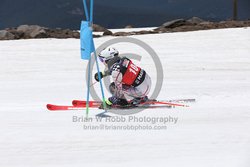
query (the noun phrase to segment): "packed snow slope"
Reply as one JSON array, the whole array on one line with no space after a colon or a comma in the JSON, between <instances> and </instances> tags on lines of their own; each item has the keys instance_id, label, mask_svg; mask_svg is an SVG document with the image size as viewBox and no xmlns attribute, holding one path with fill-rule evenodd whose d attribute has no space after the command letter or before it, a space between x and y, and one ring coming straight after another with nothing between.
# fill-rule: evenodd
<instances>
[{"instance_id":1,"label":"packed snow slope","mask_svg":"<svg viewBox=\"0 0 250 167\"><path fill-rule=\"evenodd\" d=\"M115 126L139 125L143 126L152 124L146 121L142 122L105 122L101 124L108 126L113 125L113 130L86 130L83 125L100 125L97 121L89 122L74 122L72 118L85 116L85 111L50 112L45 107L47 103L64 104L70 105L72 99L83 99L86 95L86 81L85 76L87 62L80 59L79 48L79 39L43 39L8 41L0 41L0 157L0 166L11 167L65 167L98 166L106 167L134 166L209 167L250 167L250 161L250 61L250 28L241 28L178 33L134 36L150 45L160 57L164 72L164 78L163 87L157 99L194 98L198 101L187 108L178 107L171 109L149 109L134 115L137 118L179 118L176 123L166 122L167 129L155 130L114 130ZM141 61L134 61L149 72L155 87L156 71L152 59L142 48L129 43L121 43L114 46L122 53L135 53L142 56ZM97 47L106 41L115 37L102 37L94 40ZM90 119L94 117L101 110L90 110ZM162 126L161 122L153 125ZM96 91L101 89L95 85ZM107 90L105 96L109 96Z\"/></svg>"}]
</instances>

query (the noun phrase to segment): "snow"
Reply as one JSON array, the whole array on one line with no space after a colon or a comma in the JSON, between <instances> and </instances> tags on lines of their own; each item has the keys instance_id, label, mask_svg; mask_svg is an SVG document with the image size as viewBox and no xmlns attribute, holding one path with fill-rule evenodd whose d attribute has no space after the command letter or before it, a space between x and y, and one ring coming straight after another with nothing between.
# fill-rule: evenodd
<instances>
[{"instance_id":1,"label":"snow","mask_svg":"<svg viewBox=\"0 0 250 167\"><path fill-rule=\"evenodd\" d=\"M135 31L136 32L144 30L149 31L154 29L158 27L143 27L141 28L131 28L117 29L108 29L114 33L119 32L131 32ZM93 32L93 34L97 35L101 35L104 33L102 32Z\"/></svg>"},{"instance_id":2,"label":"snow","mask_svg":"<svg viewBox=\"0 0 250 167\"><path fill-rule=\"evenodd\" d=\"M136 166L207 167L216 166L239 167L249 167L250 163L250 102L250 28L238 28L190 32L132 36L147 43L156 51L162 62L164 71L164 84L158 99L194 98L198 101L188 108L158 109L148 110L135 114L135 118L178 118L177 124L171 121L166 123L167 130L85 130L82 125L110 125L114 126L141 125L149 125L150 123L128 122L129 116L125 116L127 122L73 122L73 117L85 117L85 111L55 112L48 112L45 106L48 103L69 105L72 99L83 99L86 94L85 72L87 62L80 60L79 47L79 39L43 39L4 41L0 41L0 166L17 167L26 166L61 167L96 166L109 167ZM136 61L151 75L152 79L156 79L155 69L152 65L152 59L143 49L128 43L122 43L115 46L122 52L136 53L143 56L141 61ZM102 37L94 40L97 46L114 37ZM98 110L90 110L90 118L101 111ZM98 84L94 87L99 90ZM163 125L161 122L154 125Z\"/></svg>"}]
</instances>

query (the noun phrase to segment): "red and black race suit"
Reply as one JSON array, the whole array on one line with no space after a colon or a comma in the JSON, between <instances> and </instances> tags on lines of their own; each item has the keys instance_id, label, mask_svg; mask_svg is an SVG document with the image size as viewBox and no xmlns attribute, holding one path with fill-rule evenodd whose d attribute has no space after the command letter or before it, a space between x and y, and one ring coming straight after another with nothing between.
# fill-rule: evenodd
<instances>
[{"instance_id":1,"label":"red and black race suit","mask_svg":"<svg viewBox=\"0 0 250 167\"><path fill-rule=\"evenodd\" d=\"M131 60L125 57L123 58L121 58L121 60L119 62L115 63L111 69L111 71L116 70L116 71L118 70L122 73L123 77L122 79L122 83L129 86L133 86L135 87L139 85L144 81L146 73L144 70L134 64L133 63ZM117 68L118 67L120 68Z\"/></svg>"}]
</instances>

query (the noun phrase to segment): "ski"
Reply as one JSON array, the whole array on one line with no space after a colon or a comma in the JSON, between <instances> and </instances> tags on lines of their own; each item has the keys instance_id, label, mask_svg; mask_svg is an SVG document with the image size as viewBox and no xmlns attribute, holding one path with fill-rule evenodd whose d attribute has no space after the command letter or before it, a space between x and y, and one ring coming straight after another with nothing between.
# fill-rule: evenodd
<instances>
[{"instance_id":1,"label":"ski","mask_svg":"<svg viewBox=\"0 0 250 167\"><path fill-rule=\"evenodd\" d=\"M183 107L186 105L182 104L174 104L177 103L188 103L195 102L195 99L183 99L167 100L162 100L158 101L153 99L151 99L148 101L144 103L151 104L167 104L177 106L183 106ZM87 102L88 101L82 100L73 100L72 103L73 106L85 106ZM92 105L99 105L103 102L101 101L89 101L89 105L91 106Z\"/></svg>"},{"instance_id":2,"label":"ski","mask_svg":"<svg viewBox=\"0 0 250 167\"><path fill-rule=\"evenodd\" d=\"M87 102L88 101L82 100L73 100L72 103L73 106L86 106ZM102 102L103 101L89 101L89 106L93 106L97 105L100 106Z\"/></svg>"},{"instance_id":3,"label":"ski","mask_svg":"<svg viewBox=\"0 0 250 167\"><path fill-rule=\"evenodd\" d=\"M150 100L134 106L129 105L124 107L118 106L112 106L112 108L107 110L120 110L138 108L146 108L144 109L152 108L150 109L157 108L163 108L182 107L190 107L187 105L183 103L195 102L195 99L184 99L166 100L159 101L152 99L150 99ZM47 109L51 111L73 110L85 110L87 106L87 102L84 100L73 100L72 103L72 105L61 105L47 104ZM89 101L89 108L94 108L98 109L102 102L103 101Z\"/></svg>"},{"instance_id":4,"label":"ski","mask_svg":"<svg viewBox=\"0 0 250 167\"><path fill-rule=\"evenodd\" d=\"M76 106L59 105L50 104L46 104L48 105L46 106L48 110L52 111L67 110L84 110L86 109L86 105ZM98 105L89 105L90 108L97 108L100 106Z\"/></svg>"},{"instance_id":5,"label":"ski","mask_svg":"<svg viewBox=\"0 0 250 167\"><path fill-rule=\"evenodd\" d=\"M76 106L59 105L49 104L47 104L47 109L51 111L55 111L70 110L84 110L86 109L86 105ZM167 105L162 105L158 106L145 104L144 105L130 106L124 107L116 106L112 106L112 108L106 110L122 110L140 108L146 108L144 109L152 108L150 109L157 108L170 108L173 106ZM100 103L97 107L97 105L91 105L88 107L92 108L99 109L99 108Z\"/></svg>"},{"instance_id":6,"label":"ski","mask_svg":"<svg viewBox=\"0 0 250 167\"><path fill-rule=\"evenodd\" d=\"M113 107L109 110L114 109L119 109L124 110L122 109L140 108L163 108L180 107L189 107L189 106L185 104L181 104L169 102L159 101L149 101L133 106L129 105L124 107L116 106L111 106ZM51 111L69 110L85 110L87 106L86 101L80 101L74 100L72 106L62 105L47 104L47 109ZM90 101L89 106L91 108L96 108L98 109L102 102L98 101Z\"/></svg>"}]
</instances>

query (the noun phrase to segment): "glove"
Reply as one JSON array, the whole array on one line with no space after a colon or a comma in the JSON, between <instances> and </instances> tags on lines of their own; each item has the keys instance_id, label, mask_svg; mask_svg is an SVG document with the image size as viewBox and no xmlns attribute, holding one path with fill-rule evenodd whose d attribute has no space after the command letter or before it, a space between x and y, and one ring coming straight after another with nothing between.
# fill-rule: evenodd
<instances>
[{"instance_id":1,"label":"glove","mask_svg":"<svg viewBox=\"0 0 250 167\"><path fill-rule=\"evenodd\" d=\"M127 107L129 104L126 99L116 98L118 97L112 96L105 100L106 107L107 109L111 109L112 107L112 105L116 105L120 107L120 108ZM102 103L99 108L100 109L104 109L104 107L103 103Z\"/></svg>"},{"instance_id":2,"label":"glove","mask_svg":"<svg viewBox=\"0 0 250 167\"><path fill-rule=\"evenodd\" d=\"M112 102L108 100L110 99L106 99L105 101L106 109L111 109L112 103ZM99 108L100 109L104 109L105 108L103 103L102 102Z\"/></svg>"},{"instance_id":3,"label":"glove","mask_svg":"<svg viewBox=\"0 0 250 167\"><path fill-rule=\"evenodd\" d=\"M99 72L97 72L94 77L97 82L99 82L98 73ZM101 80L104 76L102 72L100 72L100 78Z\"/></svg>"}]
</instances>

